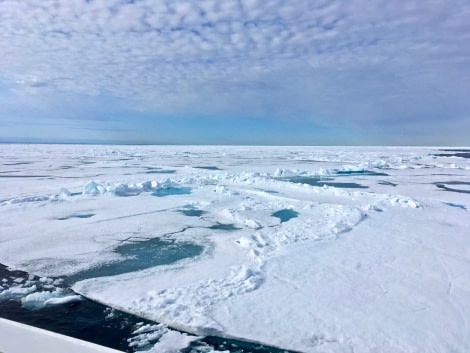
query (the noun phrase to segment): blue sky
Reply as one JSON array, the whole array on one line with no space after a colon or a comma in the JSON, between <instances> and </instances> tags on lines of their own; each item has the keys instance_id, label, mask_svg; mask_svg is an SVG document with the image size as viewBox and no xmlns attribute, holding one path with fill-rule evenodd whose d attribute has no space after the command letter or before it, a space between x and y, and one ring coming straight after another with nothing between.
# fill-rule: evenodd
<instances>
[{"instance_id":1,"label":"blue sky","mask_svg":"<svg viewBox=\"0 0 470 353\"><path fill-rule=\"evenodd\" d=\"M342 0L294 1L272 0L179 0L165 1L71 0L53 1L2 0L0 7L0 142L141 143L172 144L377 145L470 145L470 3L466 0L418 0L396 1Z\"/></svg>"}]
</instances>

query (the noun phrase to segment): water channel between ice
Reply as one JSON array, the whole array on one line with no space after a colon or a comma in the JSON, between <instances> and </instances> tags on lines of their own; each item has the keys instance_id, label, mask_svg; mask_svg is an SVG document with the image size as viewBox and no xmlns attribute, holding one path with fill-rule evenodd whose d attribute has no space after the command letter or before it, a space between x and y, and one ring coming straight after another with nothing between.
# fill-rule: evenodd
<instances>
[{"instance_id":1,"label":"water channel between ice","mask_svg":"<svg viewBox=\"0 0 470 353\"><path fill-rule=\"evenodd\" d=\"M116 275L137 271L156 266L171 264L182 259L196 257L203 252L204 246L189 242L180 242L173 239L153 238L155 239L133 238L126 241L113 250L121 256L122 260L100 266L60 279L42 278L19 271L9 271L6 266L0 265L0 279L2 287L0 294L0 316L4 318L63 334L127 352L144 351L159 340L158 330L170 330L162 325L106 306L82 297L78 300L67 300L66 298L78 297L70 288L75 283L84 279ZM210 350L242 353L249 352L286 352L276 348L230 339L208 336L193 342L181 352L191 353L206 352ZM63 303L55 302L60 305L49 305L57 297L64 297ZM217 229L229 231L232 225L221 225ZM135 333L144 330L145 335ZM149 332L154 338L148 340Z\"/></svg>"}]
</instances>

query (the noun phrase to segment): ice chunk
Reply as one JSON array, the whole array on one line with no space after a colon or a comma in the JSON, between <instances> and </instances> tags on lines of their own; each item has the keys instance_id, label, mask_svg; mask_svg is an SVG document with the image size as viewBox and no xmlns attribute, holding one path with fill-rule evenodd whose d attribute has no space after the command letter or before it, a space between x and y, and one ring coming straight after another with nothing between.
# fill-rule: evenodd
<instances>
[{"instance_id":1,"label":"ice chunk","mask_svg":"<svg viewBox=\"0 0 470 353\"><path fill-rule=\"evenodd\" d=\"M63 294L63 290L58 290L50 292L48 291L36 292L29 294L22 298L21 301L23 307L31 310L35 310L40 309L45 306L45 303L48 299L57 297Z\"/></svg>"},{"instance_id":2,"label":"ice chunk","mask_svg":"<svg viewBox=\"0 0 470 353\"><path fill-rule=\"evenodd\" d=\"M48 305L60 305L68 303L76 302L81 300L81 296L73 294L74 295L66 295L62 289L57 289L50 292L49 291L35 292L30 294L26 296L21 299L22 307L31 310L37 310L42 308Z\"/></svg>"},{"instance_id":3,"label":"ice chunk","mask_svg":"<svg viewBox=\"0 0 470 353\"><path fill-rule=\"evenodd\" d=\"M65 188L61 188L59 193L59 197L63 197L62 198L66 197L71 196L71 194L69 190Z\"/></svg>"},{"instance_id":4,"label":"ice chunk","mask_svg":"<svg viewBox=\"0 0 470 353\"><path fill-rule=\"evenodd\" d=\"M60 305L70 303L74 303L82 300L82 297L79 295L68 295L68 296L53 298L51 298L45 301L45 305Z\"/></svg>"},{"instance_id":5,"label":"ice chunk","mask_svg":"<svg viewBox=\"0 0 470 353\"><path fill-rule=\"evenodd\" d=\"M175 331L169 331L165 333L160 339L150 350L145 351L151 353L177 353L188 346L192 342L199 339L201 337L194 336L190 336L186 334Z\"/></svg>"},{"instance_id":6,"label":"ice chunk","mask_svg":"<svg viewBox=\"0 0 470 353\"><path fill-rule=\"evenodd\" d=\"M164 334L168 332L168 328L162 324L158 324L152 325L148 324L140 327L132 332L132 337L128 339L129 347L134 348L134 347L139 349L148 347L148 346L153 344L159 340Z\"/></svg>"},{"instance_id":7,"label":"ice chunk","mask_svg":"<svg viewBox=\"0 0 470 353\"><path fill-rule=\"evenodd\" d=\"M50 284L53 283L53 279L45 277L41 277L40 279L39 277L39 282L44 283Z\"/></svg>"},{"instance_id":8,"label":"ice chunk","mask_svg":"<svg viewBox=\"0 0 470 353\"><path fill-rule=\"evenodd\" d=\"M90 181L85 185L83 194L94 195L98 195L103 194L106 192L106 188L100 184L99 184L94 181Z\"/></svg>"},{"instance_id":9,"label":"ice chunk","mask_svg":"<svg viewBox=\"0 0 470 353\"><path fill-rule=\"evenodd\" d=\"M0 293L0 299L12 299L22 297L29 294L35 292L37 289L37 287L38 286L34 285L30 287L24 287L18 286L12 287Z\"/></svg>"},{"instance_id":10,"label":"ice chunk","mask_svg":"<svg viewBox=\"0 0 470 353\"><path fill-rule=\"evenodd\" d=\"M134 196L139 195L142 191L142 187L132 185L122 184L117 184L115 187L114 191L115 195L120 196Z\"/></svg>"}]
</instances>

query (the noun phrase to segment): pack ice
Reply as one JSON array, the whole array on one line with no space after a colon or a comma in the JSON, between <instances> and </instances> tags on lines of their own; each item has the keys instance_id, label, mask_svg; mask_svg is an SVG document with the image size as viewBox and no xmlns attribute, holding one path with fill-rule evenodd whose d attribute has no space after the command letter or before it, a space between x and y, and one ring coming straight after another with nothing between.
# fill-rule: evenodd
<instances>
[{"instance_id":1,"label":"pack ice","mask_svg":"<svg viewBox=\"0 0 470 353\"><path fill-rule=\"evenodd\" d=\"M0 151L0 230L0 263L35 275L69 280L78 294L189 333L236 338L304 352L470 352L470 288L470 222L466 211L470 205L470 163L465 149L374 147L274 147L4 145ZM0 295L23 293L26 303L52 303L80 299L76 296L64 297L58 293L35 294L36 286L18 285L17 289L0 286Z\"/></svg>"}]
</instances>

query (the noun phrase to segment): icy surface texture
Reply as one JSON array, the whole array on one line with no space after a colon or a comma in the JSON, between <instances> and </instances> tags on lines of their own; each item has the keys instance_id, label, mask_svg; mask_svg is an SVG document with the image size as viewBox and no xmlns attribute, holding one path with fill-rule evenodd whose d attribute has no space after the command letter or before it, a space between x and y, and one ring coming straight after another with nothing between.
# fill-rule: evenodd
<instances>
[{"instance_id":1,"label":"icy surface texture","mask_svg":"<svg viewBox=\"0 0 470 353\"><path fill-rule=\"evenodd\" d=\"M0 169L3 187L0 191L0 263L41 276L74 276L101 268L110 269L104 274L89 276L72 286L78 294L194 334L235 337L304 352L464 352L470 350L470 290L470 245L469 196L470 159L438 148L338 147L108 146L50 146L4 145L0 152ZM129 245L147 241L175 244L184 255L169 262L154 262L143 268L131 266L113 273L113 264L133 264L142 252L121 253ZM0 296L22 298L24 305L46 305L80 298L49 290L38 292L33 283L2 283L0 287ZM161 327L136 333L135 346L150 346L159 335L154 351L170 351L187 345L194 338ZM188 255L184 244L190 244L200 250ZM144 258L159 257L160 247Z\"/></svg>"}]
</instances>

